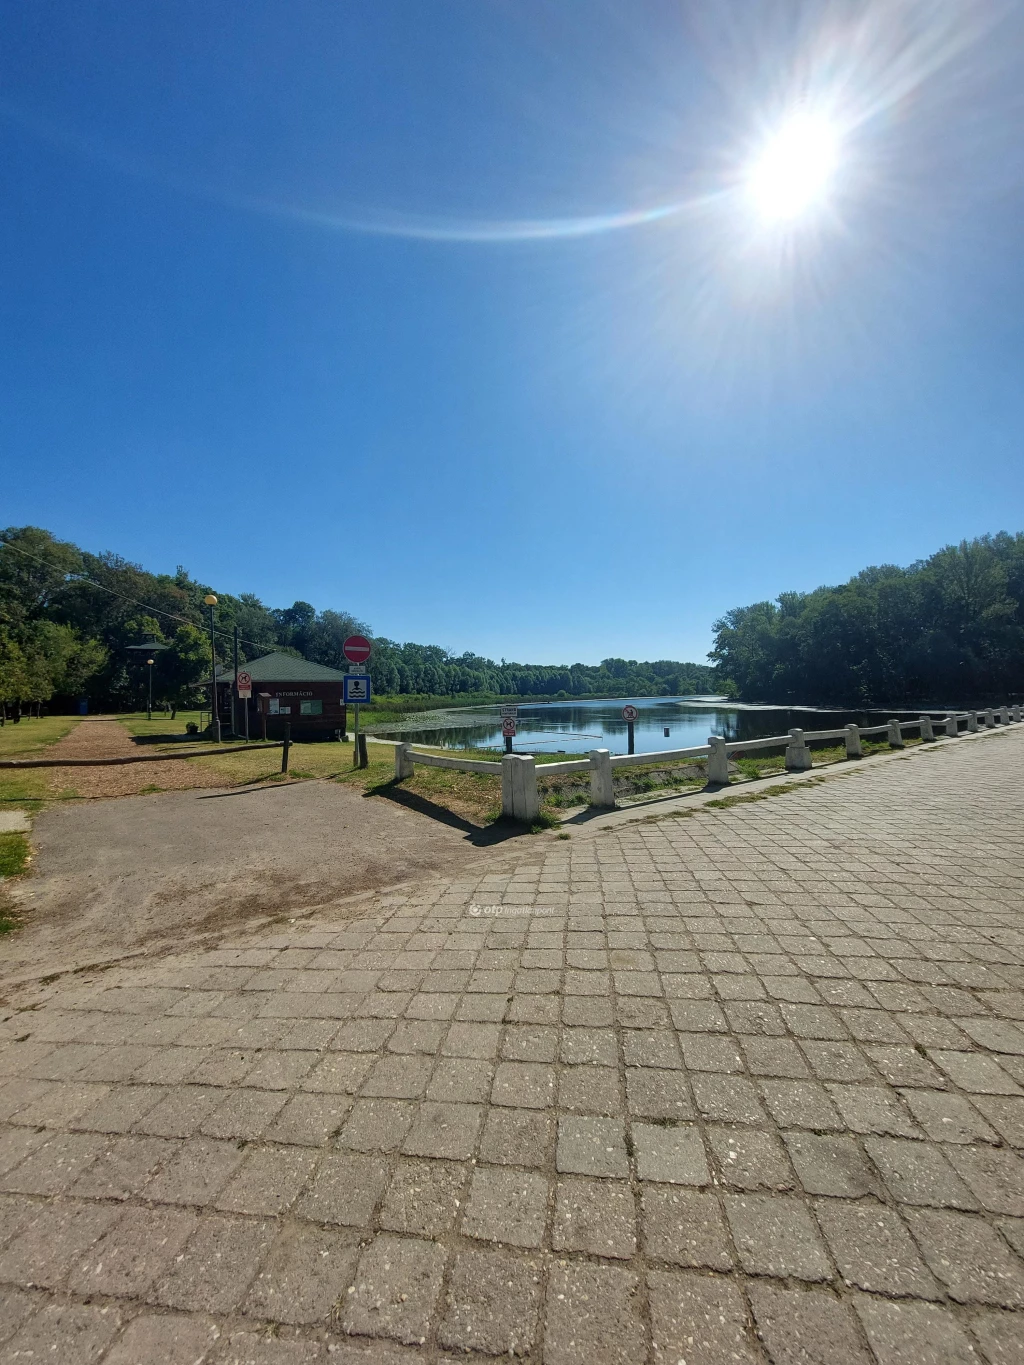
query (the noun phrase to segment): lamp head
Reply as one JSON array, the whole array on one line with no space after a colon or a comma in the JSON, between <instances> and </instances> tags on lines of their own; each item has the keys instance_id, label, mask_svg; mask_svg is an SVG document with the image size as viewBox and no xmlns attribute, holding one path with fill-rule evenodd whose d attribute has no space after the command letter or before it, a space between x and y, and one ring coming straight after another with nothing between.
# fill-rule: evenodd
<instances>
[{"instance_id":1,"label":"lamp head","mask_svg":"<svg viewBox=\"0 0 1024 1365\"><path fill-rule=\"evenodd\" d=\"M146 660L147 664L149 665L153 665L155 660L151 658Z\"/></svg>"},{"instance_id":2,"label":"lamp head","mask_svg":"<svg viewBox=\"0 0 1024 1365\"><path fill-rule=\"evenodd\" d=\"M214 594L208 593L203 600L205 605L210 606L216 605L218 600Z\"/></svg>"}]
</instances>

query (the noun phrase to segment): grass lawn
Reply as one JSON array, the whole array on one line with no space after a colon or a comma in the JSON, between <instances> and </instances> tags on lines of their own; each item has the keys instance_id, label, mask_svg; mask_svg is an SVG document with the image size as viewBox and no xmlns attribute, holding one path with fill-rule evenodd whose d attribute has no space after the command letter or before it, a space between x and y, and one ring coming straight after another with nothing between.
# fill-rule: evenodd
<instances>
[{"instance_id":1,"label":"grass lawn","mask_svg":"<svg viewBox=\"0 0 1024 1365\"><path fill-rule=\"evenodd\" d=\"M352 741L295 742L291 747L288 776L280 773L280 750L256 749L198 757L184 761L209 769L211 764L227 785L271 781L332 780L371 796L399 795L415 804L418 799L483 827L501 817L501 776L416 765L413 776L395 786L393 745L369 741L367 769L352 767ZM703 763L667 764L656 759L649 765L616 769L616 796L623 802L637 802L648 794L673 795L701 789L706 783L706 767ZM587 771L544 779L544 766L579 756L543 753L537 756L543 825L556 823L563 812L589 804L589 775ZM737 783L784 772L784 755L780 753L738 758L732 781ZM494 762L502 756L496 750L446 750L417 744L422 751ZM845 760L844 744L812 749L815 767ZM890 751L887 742L863 741L865 755ZM148 723L133 717L133 727ZM921 741L908 738L908 748Z\"/></svg>"},{"instance_id":2,"label":"grass lawn","mask_svg":"<svg viewBox=\"0 0 1024 1365\"><path fill-rule=\"evenodd\" d=\"M290 752L289 775L280 774L280 750L253 750L186 760L192 764L214 765L217 772L223 774L226 783L299 780L312 778L333 780L369 794L383 792L394 780L394 750L391 744L368 743L368 768L360 770L352 766L353 747L351 743L325 742L293 743ZM401 784L401 791L422 798L476 824L483 825L500 816L501 798L500 777L454 770L417 767L414 776ZM495 761L498 756L492 752L460 751L460 756Z\"/></svg>"},{"instance_id":3,"label":"grass lawn","mask_svg":"<svg viewBox=\"0 0 1024 1365\"><path fill-rule=\"evenodd\" d=\"M352 766L353 744L333 741L292 743L288 776L280 774L280 750L254 750L199 757L185 761L208 769L211 764L224 778L225 784L313 779L333 780L371 795L387 793L394 783L394 752L392 744L368 742L368 768L360 770ZM480 826L491 823L501 815L501 776L417 766L413 777L403 781L397 791L427 801ZM494 762L501 757L496 751L458 750L459 757ZM566 756L548 755L538 758L539 764L558 761ZM454 756L452 751L416 746L424 751Z\"/></svg>"},{"instance_id":4,"label":"grass lawn","mask_svg":"<svg viewBox=\"0 0 1024 1365\"><path fill-rule=\"evenodd\" d=\"M779 753L738 756L733 759L742 775L742 779L752 779L779 774L785 771L784 751ZM833 745L811 745L812 763L815 767L846 761L845 743ZM874 740L862 739L862 752L865 757L884 752L893 752L886 739ZM919 737L904 737L904 747L913 747L922 743Z\"/></svg>"},{"instance_id":5,"label":"grass lawn","mask_svg":"<svg viewBox=\"0 0 1024 1365\"><path fill-rule=\"evenodd\" d=\"M37 751L63 737L79 721L77 716L47 716L40 719L26 717L16 724L9 720L0 730L0 759L12 759L42 757Z\"/></svg>"},{"instance_id":6,"label":"grass lawn","mask_svg":"<svg viewBox=\"0 0 1024 1365\"><path fill-rule=\"evenodd\" d=\"M41 718L24 718L16 725L9 721L0 730L0 759L15 760L45 757L45 749L68 733L79 719L72 716L48 716ZM57 799L50 785L50 769L28 769L24 771L0 769L0 810L22 809L30 813L38 811L46 801ZM72 793L60 793L62 798Z\"/></svg>"},{"instance_id":7,"label":"grass lawn","mask_svg":"<svg viewBox=\"0 0 1024 1365\"><path fill-rule=\"evenodd\" d=\"M20 833L5 832L0 834L0 879L19 875L25 870L30 854L28 841L24 834Z\"/></svg>"},{"instance_id":8,"label":"grass lawn","mask_svg":"<svg viewBox=\"0 0 1024 1365\"><path fill-rule=\"evenodd\" d=\"M4 879L18 876L27 870L30 857L30 846L27 837L21 833L5 832L0 834L0 936L13 932L18 927L19 922L11 901L5 894L3 888Z\"/></svg>"}]
</instances>

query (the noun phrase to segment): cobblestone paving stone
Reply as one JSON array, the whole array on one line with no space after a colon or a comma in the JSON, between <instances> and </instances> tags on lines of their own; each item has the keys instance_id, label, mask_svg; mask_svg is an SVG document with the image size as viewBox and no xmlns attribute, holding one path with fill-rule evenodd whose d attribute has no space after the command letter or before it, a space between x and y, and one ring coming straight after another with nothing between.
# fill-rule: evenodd
<instances>
[{"instance_id":1,"label":"cobblestone paving stone","mask_svg":"<svg viewBox=\"0 0 1024 1365\"><path fill-rule=\"evenodd\" d=\"M61 979L4 1010L0 1030L0 1362L184 1365L407 1365L520 1356L549 1365L743 1365L946 1365L1024 1362L1024 836L1020 819L1024 726L870 766L843 765L823 784L686 819L656 818L517 844L451 881L435 880L249 933L218 947Z\"/></svg>"}]
</instances>

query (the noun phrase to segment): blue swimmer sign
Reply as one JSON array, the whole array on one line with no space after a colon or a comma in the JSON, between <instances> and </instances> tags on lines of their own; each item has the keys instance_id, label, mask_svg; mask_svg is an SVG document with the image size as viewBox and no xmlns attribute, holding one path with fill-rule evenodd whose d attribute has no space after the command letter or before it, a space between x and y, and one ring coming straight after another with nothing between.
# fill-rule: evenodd
<instances>
[{"instance_id":1,"label":"blue swimmer sign","mask_svg":"<svg viewBox=\"0 0 1024 1365\"><path fill-rule=\"evenodd\" d=\"M369 674L359 674L349 673L343 677L343 699L346 704L370 703L371 699L371 682Z\"/></svg>"}]
</instances>

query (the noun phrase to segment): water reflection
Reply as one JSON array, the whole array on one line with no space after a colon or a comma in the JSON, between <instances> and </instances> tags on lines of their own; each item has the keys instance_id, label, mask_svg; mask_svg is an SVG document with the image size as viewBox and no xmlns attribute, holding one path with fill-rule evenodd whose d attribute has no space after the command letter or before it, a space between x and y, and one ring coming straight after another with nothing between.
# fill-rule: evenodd
<instances>
[{"instance_id":1,"label":"water reflection","mask_svg":"<svg viewBox=\"0 0 1024 1365\"><path fill-rule=\"evenodd\" d=\"M780 735L797 726L810 730L836 729L852 721L864 725L878 724L890 716L907 719L920 713L891 711L879 712L748 706L723 699L657 698L519 704L514 752L585 754L594 748L608 748L613 753L627 753L627 724L622 717L622 707L629 702L640 711L634 724L636 752L654 752L704 745L713 733L735 741ZM499 707L430 713L428 724L416 725L420 718L412 715L403 727L375 730L383 737L448 748L503 749Z\"/></svg>"}]
</instances>

